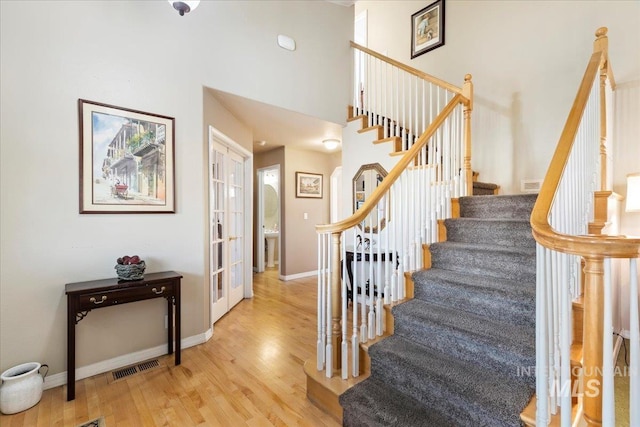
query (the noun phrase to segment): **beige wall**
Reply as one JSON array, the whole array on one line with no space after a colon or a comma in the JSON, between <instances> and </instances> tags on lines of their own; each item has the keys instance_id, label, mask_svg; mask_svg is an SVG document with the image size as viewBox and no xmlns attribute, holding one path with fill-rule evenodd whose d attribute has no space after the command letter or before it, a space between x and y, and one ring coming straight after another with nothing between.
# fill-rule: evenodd
<instances>
[{"instance_id":1,"label":"beige wall","mask_svg":"<svg viewBox=\"0 0 640 427\"><path fill-rule=\"evenodd\" d=\"M404 63L458 85L462 84L464 75L472 73L476 98L473 116L473 169L480 172L480 180L498 183L506 194L520 192L520 180L543 178L591 52L595 30L603 25L609 28L610 56L618 83L640 79L640 1L499 1L451 0L446 2L445 45L411 60L410 55L410 16L428 4L422 1L361 1L355 4L355 14L368 9L368 46ZM624 141L618 147L623 154L633 141Z\"/></svg>"},{"instance_id":2,"label":"beige wall","mask_svg":"<svg viewBox=\"0 0 640 427\"><path fill-rule=\"evenodd\" d=\"M344 121L351 57L348 44L352 32L353 10L327 2L275 1L202 2L197 10L181 18L166 2L114 1L1 1L0 6L0 174L1 236L0 265L0 370L28 361L48 362L52 375L65 372L66 348L66 283L114 276L115 258L124 254L139 254L147 261L148 271L175 270L183 274L182 337L202 339L208 327L206 260L206 171L204 160L207 124L212 124L251 150L250 131L240 126L210 98L204 87L210 87L334 122ZM78 97L175 117L176 123L175 153L177 213L168 215L79 215L78 210ZM80 368L165 344L163 299L92 311L78 326L77 362ZM277 34L286 34L297 40L298 47L294 53L279 48L276 43Z\"/></svg>"},{"instance_id":3,"label":"beige wall","mask_svg":"<svg viewBox=\"0 0 640 427\"><path fill-rule=\"evenodd\" d=\"M281 240L282 244L282 257L280 267L280 274L285 277L317 270L317 234L315 230L315 224L325 224L329 222L329 214L330 198L329 187L331 174L336 167L340 165L340 159L334 154L299 150L287 148L285 152L285 161L281 186L284 203ZM296 198L295 179L296 171L323 174L323 195L322 199ZM304 213L308 213L308 219L303 219Z\"/></svg>"}]
</instances>

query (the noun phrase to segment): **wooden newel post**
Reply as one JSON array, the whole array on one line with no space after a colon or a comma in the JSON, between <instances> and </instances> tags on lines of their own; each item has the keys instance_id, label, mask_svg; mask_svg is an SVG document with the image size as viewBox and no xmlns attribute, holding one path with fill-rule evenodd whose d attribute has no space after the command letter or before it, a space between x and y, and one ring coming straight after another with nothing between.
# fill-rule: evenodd
<instances>
[{"instance_id":1,"label":"wooden newel post","mask_svg":"<svg viewBox=\"0 0 640 427\"><path fill-rule=\"evenodd\" d=\"M602 59L600 65L600 118L600 174L600 190L604 191L607 190L607 151L606 147L607 137L607 124L606 87L608 76L608 71L609 67L608 60L608 39L607 35L608 29L605 27L601 27L595 32L596 38L594 42L594 53L602 52Z\"/></svg>"},{"instance_id":2,"label":"wooden newel post","mask_svg":"<svg viewBox=\"0 0 640 427\"><path fill-rule=\"evenodd\" d=\"M466 74L464 79L465 81L463 87L462 94L467 100L464 107L464 145L465 149L464 156L464 164L467 196L471 196L473 193L473 184L471 164L471 113L473 109L473 84L471 80L472 78L471 74Z\"/></svg>"},{"instance_id":3,"label":"wooden newel post","mask_svg":"<svg viewBox=\"0 0 640 427\"><path fill-rule=\"evenodd\" d=\"M589 427L602 426L602 380L603 360L604 298L604 262L603 257L596 257L585 258L584 277L584 309L583 344L583 402L584 418Z\"/></svg>"},{"instance_id":4,"label":"wooden newel post","mask_svg":"<svg viewBox=\"0 0 640 427\"><path fill-rule=\"evenodd\" d=\"M340 237L341 233L331 233L332 256L331 261L331 313L332 325L331 338L333 351L332 354L332 363L333 369L332 376L338 374L341 370L342 353L341 348L341 309L342 305L341 290L341 276L340 272L341 262L341 242Z\"/></svg>"}]
</instances>

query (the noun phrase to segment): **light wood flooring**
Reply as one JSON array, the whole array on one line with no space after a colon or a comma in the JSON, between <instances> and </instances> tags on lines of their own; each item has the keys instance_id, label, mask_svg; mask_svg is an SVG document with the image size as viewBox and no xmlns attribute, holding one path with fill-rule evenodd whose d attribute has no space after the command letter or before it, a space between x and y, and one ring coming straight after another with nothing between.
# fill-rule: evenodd
<instances>
[{"instance_id":1,"label":"light wood flooring","mask_svg":"<svg viewBox=\"0 0 640 427\"><path fill-rule=\"evenodd\" d=\"M10 416L0 415L0 426L76 426L101 416L105 417L106 427L191 426L339 426L338 422L306 400L306 380L302 365L306 360L315 356L317 287L315 277L283 282L277 279L277 271L269 270L263 274L254 275L254 298L244 300L215 324L213 337L206 343L183 350L181 366L173 366L173 357L164 356L160 367L114 381L108 381L109 372L76 382L76 401L65 402L66 387L58 387L44 391L41 402L32 409Z\"/></svg>"}]
</instances>

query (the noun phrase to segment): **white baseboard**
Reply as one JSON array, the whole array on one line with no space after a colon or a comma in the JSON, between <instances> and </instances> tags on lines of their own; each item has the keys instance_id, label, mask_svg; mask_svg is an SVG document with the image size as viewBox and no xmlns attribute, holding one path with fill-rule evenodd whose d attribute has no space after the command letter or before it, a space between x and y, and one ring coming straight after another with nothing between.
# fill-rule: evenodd
<instances>
[{"instance_id":1,"label":"white baseboard","mask_svg":"<svg viewBox=\"0 0 640 427\"><path fill-rule=\"evenodd\" d=\"M279 279L285 281L293 280L301 278L309 277L318 275L317 274L317 270L313 270L315 271L311 271L289 275L279 275Z\"/></svg>"},{"instance_id":2,"label":"white baseboard","mask_svg":"<svg viewBox=\"0 0 640 427\"><path fill-rule=\"evenodd\" d=\"M630 339L630 330L626 330L624 329L620 331L620 336L621 336L626 339Z\"/></svg>"},{"instance_id":3,"label":"white baseboard","mask_svg":"<svg viewBox=\"0 0 640 427\"><path fill-rule=\"evenodd\" d=\"M167 344L163 344L155 347L138 351L88 365L76 368L76 380L79 380L134 364L143 361L168 354L167 353ZM185 338L181 340L181 350L203 343L209 340L213 334L213 330L210 329L203 333ZM45 378L43 388L48 389L67 384L67 370Z\"/></svg>"},{"instance_id":4,"label":"white baseboard","mask_svg":"<svg viewBox=\"0 0 640 427\"><path fill-rule=\"evenodd\" d=\"M619 335L615 337L614 348L613 355L614 365L614 367L616 362L621 346L622 346L623 338L623 337Z\"/></svg>"}]
</instances>

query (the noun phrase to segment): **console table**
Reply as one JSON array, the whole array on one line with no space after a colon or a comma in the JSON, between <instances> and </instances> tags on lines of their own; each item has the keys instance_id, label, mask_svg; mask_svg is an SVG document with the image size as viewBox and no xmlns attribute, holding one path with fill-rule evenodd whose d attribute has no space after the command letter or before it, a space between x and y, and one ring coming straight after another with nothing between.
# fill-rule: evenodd
<instances>
[{"instance_id":1,"label":"console table","mask_svg":"<svg viewBox=\"0 0 640 427\"><path fill-rule=\"evenodd\" d=\"M166 298L168 302L168 354L173 354L173 327L175 318L175 365L180 365L180 338L180 285L181 275L172 271L146 274L142 280L130 281L124 281L114 278L65 284L65 290L67 302L67 401L75 400L75 325L87 316L88 312L95 309L155 298Z\"/></svg>"},{"instance_id":2,"label":"console table","mask_svg":"<svg viewBox=\"0 0 640 427\"><path fill-rule=\"evenodd\" d=\"M353 270L355 262L363 262L363 253L348 247L346 250L346 261L347 273L352 289L347 288L347 296L348 300L353 300L353 288L356 288L357 295L362 292L362 284L353 285ZM399 267L399 262L398 255L391 252L383 252L379 254L374 251L371 255L368 250L364 252L364 261L367 262L373 261L374 263L381 262L391 262L395 258L396 263L395 268ZM369 283L365 283L365 295L369 296ZM374 296L377 296L377 291L374 290ZM378 259L378 255L380 255L380 260Z\"/></svg>"}]
</instances>

